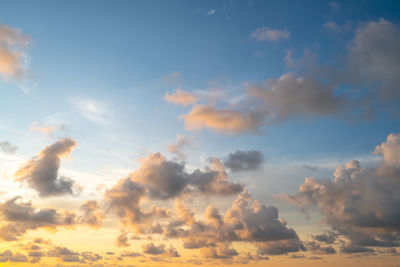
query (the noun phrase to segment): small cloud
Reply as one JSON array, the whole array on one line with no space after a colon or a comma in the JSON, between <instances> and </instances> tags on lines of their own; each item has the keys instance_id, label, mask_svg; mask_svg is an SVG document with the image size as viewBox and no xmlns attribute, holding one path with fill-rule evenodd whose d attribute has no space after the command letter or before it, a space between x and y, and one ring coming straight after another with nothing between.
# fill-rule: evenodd
<instances>
[{"instance_id":1,"label":"small cloud","mask_svg":"<svg viewBox=\"0 0 400 267\"><path fill-rule=\"evenodd\" d=\"M15 152L18 148L9 142L7 141L4 141L0 142L0 151L1 151L6 154L14 154Z\"/></svg>"},{"instance_id":2,"label":"small cloud","mask_svg":"<svg viewBox=\"0 0 400 267\"><path fill-rule=\"evenodd\" d=\"M162 77L162 80L166 83L170 83L168 84L180 82L182 80L182 76L180 72L176 71L173 72Z\"/></svg>"},{"instance_id":3,"label":"small cloud","mask_svg":"<svg viewBox=\"0 0 400 267\"><path fill-rule=\"evenodd\" d=\"M180 89L176 89L174 93L170 94L167 92L164 96L164 98L167 102L183 106L187 106L188 105L193 104L198 101L197 97L193 94Z\"/></svg>"},{"instance_id":4,"label":"small cloud","mask_svg":"<svg viewBox=\"0 0 400 267\"><path fill-rule=\"evenodd\" d=\"M251 33L251 37L257 40L258 41L270 41L274 42L282 40L286 40L289 39L290 35L289 31L285 29L280 30L278 29L272 29L262 26L264 27L259 28L255 30Z\"/></svg>"},{"instance_id":5,"label":"small cloud","mask_svg":"<svg viewBox=\"0 0 400 267\"><path fill-rule=\"evenodd\" d=\"M108 122L110 118L110 112L106 104L103 102L91 99L74 99L72 102L73 106L86 118L91 121L99 123L103 123L103 124Z\"/></svg>"},{"instance_id":6,"label":"small cloud","mask_svg":"<svg viewBox=\"0 0 400 267\"><path fill-rule=\"evenodd\" d=\"M214 9L212 9L205 14L209 16L215 14L216 12L216 10Z\"/></svg>"},{"instance_id":7,"label":"small cloud","mask_svg":"<svg viewBox=\"0 0 400 267\"><path fill-rule=\"evenodd\" d=\"M31 124L30 131L35 132L39 132L46 136L47 137L53 137L55 132L59 130L64 132L65 130L66 132L67 127L65 124L57 125L39 125L39 123L35 121Z\"/></svg>"}]
</instances>

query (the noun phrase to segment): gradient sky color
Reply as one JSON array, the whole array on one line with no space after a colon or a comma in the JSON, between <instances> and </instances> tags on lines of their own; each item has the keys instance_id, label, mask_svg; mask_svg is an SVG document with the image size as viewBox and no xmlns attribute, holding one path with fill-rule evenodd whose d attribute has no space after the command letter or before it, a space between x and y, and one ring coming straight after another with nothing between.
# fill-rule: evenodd
<instances>
[{"instance_id":1,"label":"gradient sky color","mask_svg":"<svg viewBox=\"0 0 400 267\"><path fill-rule=\"evenodd\" d=\"M399 4L395 1L278 1L7 1L0 1L0 200L0 264L50 266L188 266L196 265L250 266L397 266L400 253L400 182L400 23Z\"/></svg>"}]
</instances>

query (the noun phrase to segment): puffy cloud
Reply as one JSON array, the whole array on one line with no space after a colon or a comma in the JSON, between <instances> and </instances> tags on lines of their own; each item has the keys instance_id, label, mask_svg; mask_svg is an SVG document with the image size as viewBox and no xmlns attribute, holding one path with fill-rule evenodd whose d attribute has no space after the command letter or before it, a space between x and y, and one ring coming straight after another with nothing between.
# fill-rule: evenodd
<instances>
[{"instance_id":1,"label":"puffy cloud","mask_svg":"<svg viewBox=\"0 0 400 267\"><path fill-rule=\"evenodd\" d=\"M217 109L212 106L195 105L188 114L182 115L179 117L184 120L186 130L201 130L205 128L209 128L216 132L232 134L247 132L245 131L257 132L261 126L265 116L265 113L257 110L247 109L239 111L227 108L221 109Z\"/></svg>"},{"instance_id":2,"label":"puffy cloud","mask_svg":"<svg viewBox=\"0 0 400 267\"><path fill-rule=\"evenodd\" d=\"M257 40L258 41L272 41L277 42L275 41L285 40L289 39L290 35L289 31L285 29L281 30L277 29L273 29L266 27L262 27L255 30L251 33L251 37Z\"/></svg>"},{"instance_id":3,"label":"puffy cloud","mask_svg":"<svg viewBox=\"0 0 400 267\"><path fill-rule=\"evenodd\" d=\"M159 246L152 244L154 243L150 243L142 245L143 253L147 254L156 255L160 255L165 253L165 245L163 244L157 245Z\"/></svg>"},{"instance_id":4,"label":"puffy cloud","mask_svg":"<svg viewBox=\"0 0 400 267\"><path fill-rule=\"evenodd\" d=\"M357 160L352 160L344 166L339 166L334 173L334 180L326 179L306 178L305 182L299 187L299 194L288 196L289 200L303 207L318 206L323 216L324 222L331 226L333 230L346 237L356 246L400 246L400 213L398 207L400 203L400 171L395 155L398 155L400 147L397 142L398 135L390 134L386 142L378 146L375 151L384 154L384 160L375 168L364 168Z\"/></svg>"},{"instance_id":5,"label":"puffy cloud","mask_svg":"<svg viewBox=\"0 0 400 267\"><path fill-rule=\"evenodd\" d=\"M238 150L233 153L230 153L224 161L224 165L229 169L234 172L243 171L247 171L256 170L260 169L262 165L264 162L264 158L263 154L259 151L255 150L251 151L244 151Z\"/></svg>"},{"instance_id":6,"label":"puffy cloud","mask_svg":"<svg viewBox=\"0 0 400 267\"><path fill-rule=\"evenodd\" d=\"M29 186L38 192L39 196L44 197L54 196L66 194L74 194L74 187L76 186L74 181L66 177L59 176L58 171L60 167L61 157L68 156L76 145L76 142L70 138L64 138L49 146L40 151L37 157L34 157L18 170L15 174L16 180L22 182L27 182Z\"/></svg>"},{"instance_id":7,"label":"puffy cloud","mask_svg":"<svg viewBox=\"0 0 400 267\"><path fill-rule=\"evenodd\" d=\"M0 226L0 237L5 240L16 240L28 230L34 230L43 227L56 229L59 226L73 226L76 222L76 215L70 211L64 211L60 212L53 208L49 208L37 210L37 209L33 207L31 202L16 202L21 197L15 197L0 204L0 215L4 223Z\"/></svg>"},{"instance_id":8,"label":"puffy cloud","mask_svg":"<svg viewBox=\"0 0 400 267\"><path fill-rule=\"evenodd\" d=\"M386 142L385 142L380 145L378 145L375 149L374 153L377 154L382 154L384 159L384 162L389 165L393 167L399 167L400 169L400 134L396 134L392 133L387 136Z\"/></svg>"},{"instance_id":9,"label":"puffy cloud","mask_svg":"<svg viewBox=\"0 0 400 267\"><path fill-rule=\"evenodd\" d=\"M267 108L273 115L273 121L281 121L289 117L300 116L307 116L330 115L334 114L346 106L346 98L343 96L335 96L333 85L323 83L312 77L296 77L293 73L288 73L281 76L279 79L271 78L265 82L262 86L252 86L248 89L248 93L252 96L263 100Z\"/></svg>"},{"instance_id":10,"label":"puffy cloud","mask_svg":"<svg viewBox=\"0 0 400 267\"><path fill-rule=\"evenodd\" d=\"M215 248L216 247L210 247L202 248L201 253L202 251L203 256L207 258L218 259L230 259L234 257L235 256L239 255L237 251L234 249L230 248L225 244L223 244L219 246Z\"/></svg>"},{"instance_id":11,"label":"puffy cloud","mask_svg":"<svg viewBox=\"0 0 400 267\"><path fill-rule=\"evenodd\" d=\"M17 80L23 79L27 75L27 71L25 66L24 57L24 53L29 44L31 39L28 35L24 34L19 30L0 23L0 76L3 80L7 81L11 78Z\"/></svg>"},{"instance_id":12,"label":"puffy cloud","mask_svg":"<svg viewBox=\"0 0 400 267\"><path fill-rule=\"evenodd\" d=\"M319 242L329 244L333 244L336 240L338 235L335 233L331 231L329 231L326 233L318 235L314 235L313 238L315 240Z\"/></svg>"},{"instance_id":13,"label":"puffy cloud","mask_svg":"<svg viewBox=\"0 0 400 267\"><path fill-rule=\"evenodd\" d=\"M7 141L4 141L0 142L0 151L4 152L2 153L10 154L14 154L18 148L9 142Z\"/></svg>"},{"instance_id":14,"label":"puffy cloud","mask_svg":"<svg viewBox=\"0 0 400 267\"><path fill-rule=\"evenodd\" d=\"M176 89L174 93L170 94L167 92L164 96L164 98L167 102L183 106L187 106L188 105L193 104L198 101L198 98L193 94L180 89Z\"/></svg>"}]
</instances>

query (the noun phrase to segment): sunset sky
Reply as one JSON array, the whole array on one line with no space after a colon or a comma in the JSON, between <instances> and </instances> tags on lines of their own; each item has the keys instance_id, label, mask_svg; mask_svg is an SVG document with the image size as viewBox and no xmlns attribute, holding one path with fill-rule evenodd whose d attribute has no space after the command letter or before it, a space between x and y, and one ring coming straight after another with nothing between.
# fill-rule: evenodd
<instances>
[{"instance_id":1,"label":"sunset sky","mask_svg":"<svg viewBox=\"0 0 400 267\"><path fill-rule=\"evenodd\" d=\"M44 1L0 0L0 266L372 266L400 266L400 1L269 1L254 0L182 1L110 1Z\"/></svg>"}]
</instances>

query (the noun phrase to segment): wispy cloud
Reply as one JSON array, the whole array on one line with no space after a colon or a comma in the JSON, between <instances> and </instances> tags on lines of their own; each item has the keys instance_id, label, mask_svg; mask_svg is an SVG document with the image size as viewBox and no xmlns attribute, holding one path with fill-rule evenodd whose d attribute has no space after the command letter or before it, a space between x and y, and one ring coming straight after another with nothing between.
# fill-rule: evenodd
<instances>
[{"instance_id":1,"label":"wispy cloud","mask_svg":"<svg viewBox=\"0 0 400 267\"><path fill-rule=\"evenodd\" d=\"M282 40L286 40L289 39L291 32L285 29L272 29L268 27L262 27L255 30L251 33L251 37L257 40L258 41L270 41L274 42Z\"/></svg>"}]
</instances>

